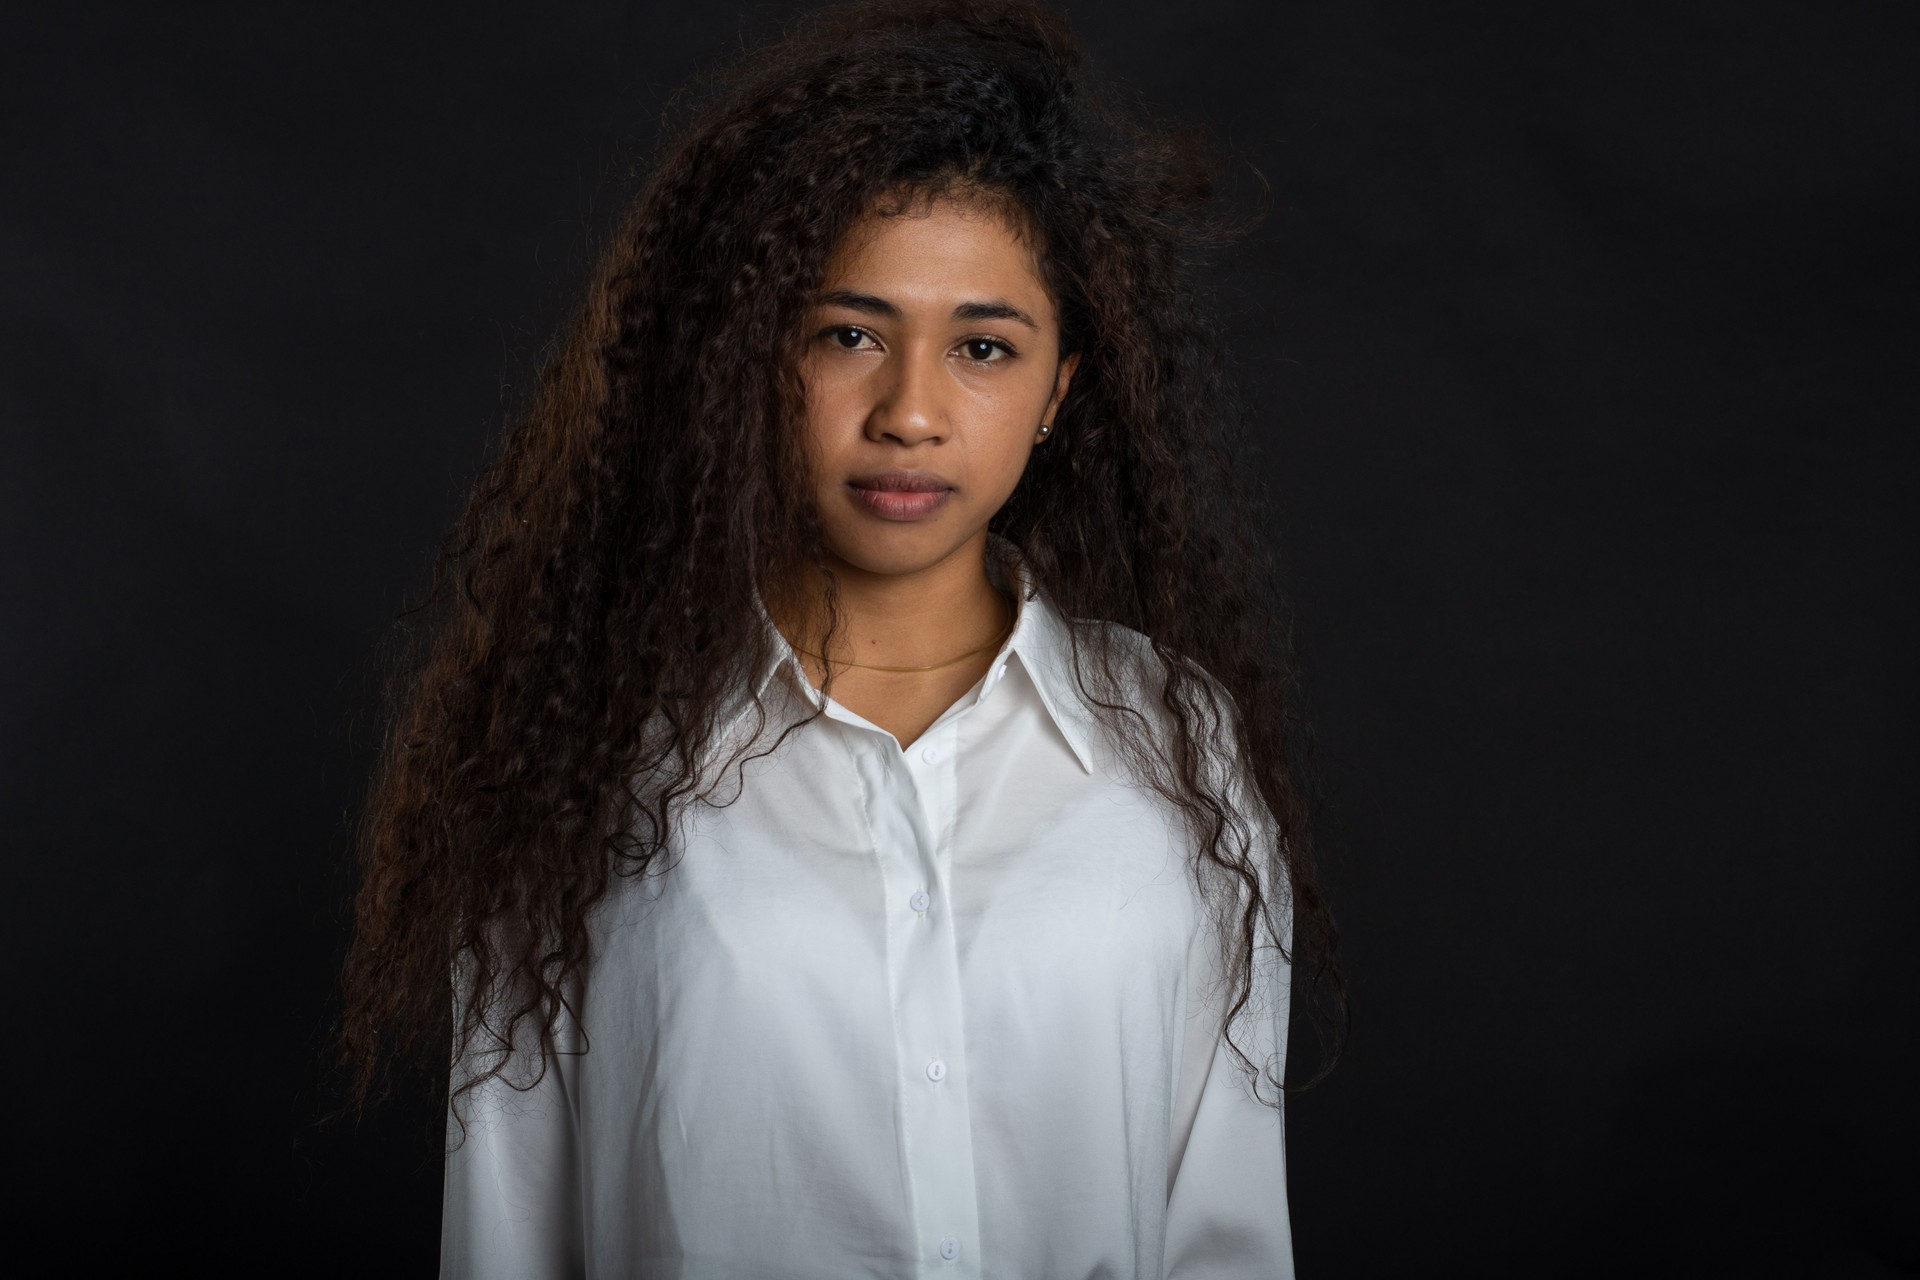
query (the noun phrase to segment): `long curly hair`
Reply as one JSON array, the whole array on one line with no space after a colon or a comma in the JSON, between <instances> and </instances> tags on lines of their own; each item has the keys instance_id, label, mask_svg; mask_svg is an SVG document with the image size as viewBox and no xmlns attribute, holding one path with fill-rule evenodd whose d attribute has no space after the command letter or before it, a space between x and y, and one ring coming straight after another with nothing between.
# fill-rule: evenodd
<instances>
[{"instance_id":1,"label":"long curly hair","mask_svg":"<svg viewBox=\"0 0 1920 1280\"><path fill-rule=\"evenodd\" d=\"M814 652L828 652L844 621L822 549L804 434L803 322L832 250L863 213L944 195L992 202L1018 218L1061 315L1062 350L1082 357L1051 434L988 529L1011 542L1072 628L1074 675L1125 768L1172 804L1193 837L1195 881L1218 927L1233 1019L1248 1001L1256 945L1281 945L1328 1052L1313 1084L1337 1061L1348 1027L1333 926L1315 877L1315 771L1291 635L1258 492L1245 483L1243 413L1192 272L1203 252L1251 225L1214 212L1225 168L1197 131L1162 127L1097 83L1063 17L1029 0L860 0L811 14L674 100L669 130L565 327L438 550L430 583L389 640L384 736L356 833L361 872L336 1045L352 1111L389 1094L402 1067L460 1095L504 1069L517 1044L543 1066L589 960L589 913L619 876L660 870L676 805L694 796L737 675L769 659L761 584L818 580L827 605ZM1225 781L1208 762L1225 745L1239 772ZM1228 1034L1243 1070L1263 1074Z\"/></svg>"}]
</instances>

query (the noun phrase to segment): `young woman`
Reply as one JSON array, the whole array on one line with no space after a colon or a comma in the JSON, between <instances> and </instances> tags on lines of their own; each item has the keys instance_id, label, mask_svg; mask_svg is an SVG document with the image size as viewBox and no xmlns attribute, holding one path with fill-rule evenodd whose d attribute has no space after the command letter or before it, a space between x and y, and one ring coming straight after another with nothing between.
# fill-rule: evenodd
<instances>
[{"instance_id":1,"label":"young woman","mask_svg":"<svg viewBox=\"0 0 1920 1280\"><path fill-rule=\"evenodd\" d=\"M660 158L516 425L449 537L427 602L439 610L402 677L362 833L365 876L345 979L344 1047L362 1099L381 1093L394 1061L423 1062L450 1084L442 1265L448 1276L868 1277L1271 1277L1292 1274L1280 1099L1293 975L1342 1010L1329 917L1316 890L1285 616L1240 473L1218 343L1182 272L1209 236L1210 171L1193 139L1155 133L1102 103L1061 18L1021 0L887 1L818 12L729 70Z\"/></svg>"}]
</instances>

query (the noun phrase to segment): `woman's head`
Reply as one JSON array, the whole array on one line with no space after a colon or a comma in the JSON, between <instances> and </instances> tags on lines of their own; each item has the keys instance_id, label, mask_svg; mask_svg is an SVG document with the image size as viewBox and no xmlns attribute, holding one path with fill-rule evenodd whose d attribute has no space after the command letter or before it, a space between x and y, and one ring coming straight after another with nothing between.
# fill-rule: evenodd
<instances>
[{"instance_id":1,"label":"woman's head","mask_svg":"<svg viewBox=\"0 0 1920 1280\"><path fill-rule=\"evenodd\" d=\"M1194 358L1187 291L1176 270L1184 247L1211 234L1199 215L1213 186L1206 147L1133 127L1088 90L1082 57L1063 18L1036 3L918 3L859 3L801 19L785 36L710 80L707 98L661 155L647 188L607 254L594 345L605 352L612 430L646 441L655 422L672 421L692 468L728 460L728 491L747 498L723 511L689 510L731 524L730 539L757 540L751 576L762 584L789 584L857 554L902 567L921 561L964 520L979 525L1018 495L1006 525L1045 517L1048 507L1106 499L1089 491L1069 493L1112 428L1153 420L1178 433L1160 401L1211 375L1203 366L1168 372L1168 361ZM864 551L848 543L845 475L819 474L805 374L812 369L845 414L851 368L878 368L889 378L905 366L865 353L826 377L818 340L819 299L834 268L877 223L889 240L905 243L914 216L975 211L1021 244L1022 284L1032 275L1056 318L1039 344L1055 348L1057 396L1018 399L1036 442L1042 422L1053 423L1036 467L1015 469L1009 489L1004 458L929 521L868 537ZM829 470L920 469L900 443L880 439L867 448L830 448ZM689 547L712 532L687 524L667 531L654 524L646 536ZM1036 363L1026 341L1018 375L994 377L1026 387ZM1002 394L996 413L1015 412Z\"/></svg>"},{"instance_id":2,"label":"woman's head","mask_svg":"<svg viewBox=\"0 0 1920 1280\"><path fill-rule=\"evenodd\" d=\"M825 607L803 647L830 653L840 625L835 570L912 571L988 527L1010 540L1073 629L1075 671L1122 758L1186 817L1205 866L1250 892L1212 896L1242 996L1256 934L1280 933L1268 912L1287 904L1307 978L1331 981L1332 927L1315 889L1306 769L1286 623L1213 330L1189 274L1197 250L1220 236L1207 214L1215 169L1199 136L1160 131L1107 104L1062 18L1032 0L864 0L815 14L707 81L698 106L668 138L602 256L585 298L444 545L423 608L435 616L396 670L389 735L363 816L359 935L347 966L343 1044L363 1092L393 1053L445 1070L448 961L461 960L466 1010L454 1046L464 1050L483 1012L508 1039L523 1022L544 1037L587 954L585 916L616 874L649 868L665 846L670 808L698 788L717 722L741 671L763 669L782 642L764 627L763 587L821 582ZM955 486L939 513L892 527L870 515L847 481L890 468L937 471ZM1202 757L1222 733L1283 838L1250 849ZM1143 707L1138 652L1122 633L1144 634L1157 664Z\"/></svg>"}]
</instances>

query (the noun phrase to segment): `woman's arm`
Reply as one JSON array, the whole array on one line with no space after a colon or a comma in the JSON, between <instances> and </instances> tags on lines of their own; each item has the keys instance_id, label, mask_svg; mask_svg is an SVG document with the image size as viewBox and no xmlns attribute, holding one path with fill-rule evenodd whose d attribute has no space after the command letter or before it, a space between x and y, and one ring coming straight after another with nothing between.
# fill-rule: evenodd
<instances>
[{"instance_id":1,"label":"woman's arm","mask_svg":"<svg viewBox=\"0 0 1920 1280\"><path fill-rule=\"evenodd\" d=\"M563 1280L584 1275L584 1244L577 1117L570 1073L575 1058L548 1055L540 1081L523 1091L493 1076L458 1101L459 1114L467 1119L464 1142L451 1104L448 1118L449 1144L462 1143L445 1158L440 1274L446 1280ZM536 1040L530 1048L517 1048L514 1069L507 1073L515 1083L525 1083L532 1073L523 1069L529 1053L538 1054L537 1037L523 1032L522 1038Z\"/></svg>"},{"instance_id":2,"label":"woman's arm","mask_svg":"<svg viewBox=\"0 0 1920 1280\"><path fill-rule=\"evenodd\" d=\"M1215 931L1198 929L1189 963L1188 1025L1172 1119L1164 1272L1168 1280L1290 1280L1294 1276L1282 1112L1254 1097L1254 1087L1225 1038L1225 1018L1232 994L1221 980ZM1289 1020L1291 965L1264 925L1258 930L1248 1000L1233 1027L1234 1043L1261 1070L1283 1079ZM1272 813L1256 795L1244 770L1234 767L1225 778L1229 801L1251 830L1253 862L1281 944L1291 947L1293 926L1284 878L1276 885L1277 866L1269 860L1279 835ZM1260 1094L1275 1101L1276 1085L1263 1079Z\"/></svg>"},{"instance_id":3,"label":"woman's arm","mask_svg":"<svg viewBox=\"0 0 1920 1280\"><path fill-rule=\"evenodd\" d=\"M1170 1181L1164 1257L1165 1280L1290 1280L1294 1274L1285 1167L1283 1114L1252 1097L1252 1085L1220 1032L1224 1005L1197 992L1195 1017L1207 1020L1191 1026L1174 1116L1174 1161ZM1264 1070L1270 1056L1277 1055L1273 1071L1278 1076L1285 1063L1290 967L1270 945L1256 950L1253 991L1233 1034L1242 1051ZM1260 1091L1272 1099L1274 1086L1264 1082Z\"/></svg>"}]
</instances>

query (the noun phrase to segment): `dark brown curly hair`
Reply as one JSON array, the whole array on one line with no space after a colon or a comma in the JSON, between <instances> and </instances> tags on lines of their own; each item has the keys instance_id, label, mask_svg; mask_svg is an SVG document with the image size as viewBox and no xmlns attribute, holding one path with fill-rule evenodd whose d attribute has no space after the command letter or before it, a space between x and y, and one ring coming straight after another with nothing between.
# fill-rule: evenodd
<instances>
[{"instance_id":1,"label":"dark brown curly hair","mask_svg":"<svg viewBox=\"0 0 1920 1280\"><path fill-rule=\"evenodd\" d=\"M1235 1016L1247 1002L1256 941L1289 939L1296 981L1330 1051L1312 1084L1340 1057L1347 1005L1315 866L1313 770L1290 631L1256 491L1245 483L1241 411L1192 273L1200 253L1248 226L1213 213L1223 168L1197 132L1161 128L1098 88L1063 17L1028 0L864 0L811 14L675 101L678 115L569 322L439 550L430 585L394 631L385 738L356 831L361 868L337 1045L354 1111L389 1093L399 1065L462 1093L502 1070L517 1037L537 1037L544 1065L557 1019L589 962L588 913L619 875L659 871L673 806L694 793L736 675L768 660L759 586L821 575L827 612L814 652L826 652L842 621L812 502L799 359L803 320L832 249L863 212L942 194L990 200L1014 215L1037 250L1061 318L1061 350L1082 356L1052 433L989 528L1015 545L1073 629L1075 676L1125 767L1177 808L1193 837L1195 879L1219 929ZM1223 743L1243 773L1226 787L1206 761ZM482 1035L502 1052L448 1080ZM1246 787L1254 787L1272 821L1247 822Z\"/></svg>"}]
</instances>

